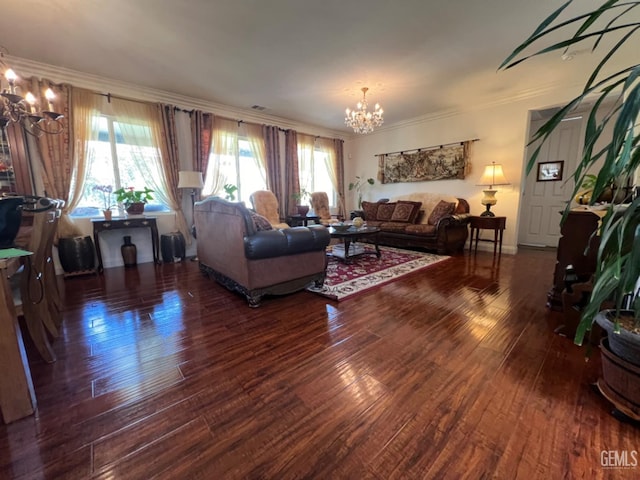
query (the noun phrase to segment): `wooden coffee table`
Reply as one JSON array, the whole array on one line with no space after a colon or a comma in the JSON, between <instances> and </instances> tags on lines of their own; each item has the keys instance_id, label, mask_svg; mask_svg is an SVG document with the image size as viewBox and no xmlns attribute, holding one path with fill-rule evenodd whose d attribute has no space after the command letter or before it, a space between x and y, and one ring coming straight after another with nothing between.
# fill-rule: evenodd
<instances>
[{"instance_id":1,"label":"wooden coffee table","mask_svg":"<svg viewBox=\"0 0 640 480\"><path fill-rule=\"evenodd\" d=\"M366 227L366 226L358 228L351 226L349 229L341 231L329 226L330 238L341 239L344 247L344 257L334 254L334 257L343 259L347 264L353 257L365 254L375 254L379 259L381 255L378 242L378 236L380 229L376 227ZM367 250L363 249L363 250L351 255L349 253L350 246L358 240L364 238L369 238L373 243L376 251Z\"/></svg>"}]
</instances>

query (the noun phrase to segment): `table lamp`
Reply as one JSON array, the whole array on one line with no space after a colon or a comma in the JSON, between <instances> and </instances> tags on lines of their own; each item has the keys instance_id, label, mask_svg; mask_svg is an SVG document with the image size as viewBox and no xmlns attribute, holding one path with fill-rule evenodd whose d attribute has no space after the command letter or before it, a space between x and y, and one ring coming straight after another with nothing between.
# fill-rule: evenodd
<instances>
[{"instance_id":1,"label":"table lamp","mask_svg":"<svg viewBox=\"0 0 640 480\"><path fill-rule=\"evenodd\" d=\"M506 179L503 172L502 165L492 162L492 164L485 167L482 177L477 185L482 186L488 186L488 189L483 190L484 195L481 201L482 204L486 206L486 210L480 216L488 216L492 217L496 215L490 211L491 206L496 204L497 202L495 195L497 191L492 187L499 185L509 185L509 183Z\"/></svg>"}]
</instances>

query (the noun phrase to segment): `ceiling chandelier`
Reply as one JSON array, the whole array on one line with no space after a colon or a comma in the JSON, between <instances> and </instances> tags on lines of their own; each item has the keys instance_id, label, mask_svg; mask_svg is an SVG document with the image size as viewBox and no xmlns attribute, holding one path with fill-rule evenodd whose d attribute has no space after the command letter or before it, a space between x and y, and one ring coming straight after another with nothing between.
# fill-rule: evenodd
<instances>
[{"instance_id":1,"label":"ceiling chandelier","mask_svg":"<svg viewBox=\"0 0 640 480\"><path fill-rule=\"evenodd\" d=\"M21 88L17 83L18 77L4 60L6 49L0 46L0 93L0 129L5 127L9 124L21 124L26 132L36 136L44 134L59 134L65 129L62 121L64 115L54 112L54 106L55 95L50 87L46 89L43 98L39 98L29 91L23 96L21 92ZM41 106L47 105L45 110Z\"/></svg>"},{"instance_id":2,"label":"ceiling chandelier","mask_svg":"<svg viewBox=\"0 0 640 480\"><path fill-rule=\"evenodd\" d=\"M345 124L353 129L355 133L366 134L372 132L374 128L382 125L384 121L383 118L383 110L378 103L376 104L373 112L369 112L367 109L366 93L368 90L367 86L362 88L363 96L362 101L357 103L357 109L352 111L348 107L346 110Z\"/></svg>"}]
</instances>

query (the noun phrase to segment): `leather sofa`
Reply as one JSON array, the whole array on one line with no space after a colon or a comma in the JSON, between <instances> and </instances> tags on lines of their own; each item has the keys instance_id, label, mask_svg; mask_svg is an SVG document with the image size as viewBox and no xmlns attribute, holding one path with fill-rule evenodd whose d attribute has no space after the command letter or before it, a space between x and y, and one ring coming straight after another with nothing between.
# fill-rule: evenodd
<instances>
[{"instance_id":1,"label":"leather sofa","mask_svg":"<svg viewBox=\"0 0 640 480\"><path fill-rule=\"evenodd\" d=\"M322 287L326 269L326 247L331 239L328 229L320 225L279 229L273 229L265 218L247 209L242 202L232 203L217 197L210 197L194 205L194 220L198 236L197 253L201 271L228 288L244 295L251 307L258 307L263 295L281 295L301 290L312 283Z\"/></svg>"},{"instance_id":2,"label":"leather sofa","mask_svg":"<svg viewBox=\"0 0 640 480\"><path fill-rule=\"evenodd\" d=\"M378 244L402 248L419 248L435 251L439 254L447 254L462 251L467 240L470 207L466 200L446 195L427 193L416 193L377 202L362 202L364 218L368 226L378 226L381 231L378 238Z\"/></svg>"}]
</instances>

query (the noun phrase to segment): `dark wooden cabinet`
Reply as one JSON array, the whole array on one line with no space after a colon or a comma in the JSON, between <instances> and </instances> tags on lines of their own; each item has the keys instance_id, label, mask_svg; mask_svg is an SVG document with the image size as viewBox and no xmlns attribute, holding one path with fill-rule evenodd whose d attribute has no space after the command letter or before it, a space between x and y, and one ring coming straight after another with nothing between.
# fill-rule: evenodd
<instances>
[{"instance_id":1,"label":"dark wooden cabinet","mask_svg":"<svg viewBox=\"0 0 640 480\"><path fill-rule=\"evenodd\" d=\"M554 310L562 311L562 293L565 287L564 280L566 265L573 265L579 282L587 282L596 270L597 251L600 241L599 237L594 235L598 227L599 216L589 211L575 211L569 212L567 219L561 228L561 237L558 244L556 265L553 278L553 285L548 294L547 306Z\"/></svg>"}]
</instances>

